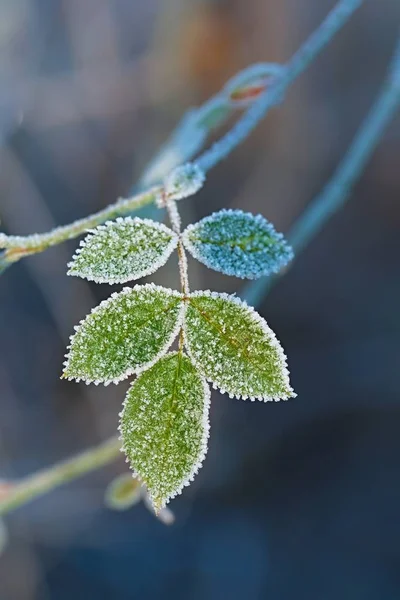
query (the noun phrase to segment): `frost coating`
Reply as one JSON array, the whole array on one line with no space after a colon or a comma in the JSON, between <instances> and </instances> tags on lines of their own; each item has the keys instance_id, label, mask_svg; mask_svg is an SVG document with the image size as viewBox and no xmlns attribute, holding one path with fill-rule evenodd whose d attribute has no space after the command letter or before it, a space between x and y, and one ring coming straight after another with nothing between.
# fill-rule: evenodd
<instances>
[{"instance_id":1,"label":"frost coating","mask_svg":"<svg viewBox=\"0 0 400 600\"><path fill-rule=\"evenodd\" d=\"M248 279L256 279L260 277L276 273L293 258L293 252L281 233L277 233L272 225L261 215L254 215L238 210L227 209L214 213L193 225L189 225L183 234L184 245L193 256L208 267L225 274Z\"/></svg>"},{"instance_id":2,"label":"frost coating","mask_svg":"<svg viewBox=\"0 0 400 600\"><path fill-rule=\"evenodd\" d=\"M187 349L194 362L209 381L223 393L227 392L231 397L258 399L263 401L286 399L295 395L290 385L285 355L281 346L274 333L256 311L234 296L212 292L199 291L190 295L184 321L185 340Z\"/></svg>"},{"instance_id":3,"label":"frost coating","mask_svg":"<svg viewBox=\"0 0 400 600\"><path fill-rule=\"evenodd\" d=\"M165 181L165 194L175 200L178 200L193 195L203 186L205 179L204 172L194 163L187 163L174 169L168 176Z\"/></svg>"},{"instance_id":4,"label":"frost coating","mask_svg":"<svg viewBox=\"0 0 400 600\"><path fill-rule=\"evenodd\" d=\"M209 387L190 359L181 352L165 355L150 369L141 374L128 391L121 416L120 429L123 449L133 469L147 487L152 502L157 512L164 507L167 502L182 491L183 487L189 485L201 466L207 451L207 441L209 434L209 408L210 392Z\"/></svg>"},{"instance_id":5,"label":"frost coating","mask_svg":"<svg viewBox=\"0 0 400 600\"><path fill-rule=\"evenodd\" d=\"M95 308L80 324L71 340L63 374L65 378L105 384L117 383L134 373L138 373L154 364L166 352L178 333L182 321L184 306L180 293L152 284L125 288L121 293L115 293L108 299Z\"/></svg>"},{"instance_id":6,"label":"frost coating","mask_svg":"<svg viewBox=\"0 0 400 600\"><path fill-rule=\"evenodd\" d=\"M99 283L123 283L149 275L165 264L172 252L177 247L178 237L174 232L164 225L148 219L133 218L127 217L108 222L98 227L82 241L72 260L68 265L70 269L67 275L75 275Z\"/></svg>"}]
</instances>

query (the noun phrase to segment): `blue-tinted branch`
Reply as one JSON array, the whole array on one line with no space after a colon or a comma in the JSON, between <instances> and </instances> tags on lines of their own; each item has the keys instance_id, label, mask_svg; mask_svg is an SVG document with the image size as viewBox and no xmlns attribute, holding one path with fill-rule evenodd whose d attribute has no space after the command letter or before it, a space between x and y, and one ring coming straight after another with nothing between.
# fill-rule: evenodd
<instances>
[{"instance_id":1,"label":"blue-tinted branch","mask_svg":"<svg viewBox=\"0 0 400 600\"><path fill-rule=\"evenodd\" d=\"M400 105L400 42L399 40L384 85L376 100L332 178L321 192L311 203L295 223L290 232L288 238L296 253L302 250L320 231L336 211L340 209L348 198L354 185L360 176L383 134L385 129L394 116ZM246 301L253 305L260 304L265 295L273 284L276 278L264 278L245 286L241 295Z\"/></svg>"},{"instance_id":2,"label":"blue-tinted branch","mask_svg":"<svg viewBox=\"0 0 400 600\"><path fill-rule=\"evenodd\" d=\"M208 171L231 153L240 143L244 141L266 115L270 109L280 101L287 89L299 75L304 72L351 16L362 4L364 0L340 0L317 29L300 48L289 61L274 85L256 102L249 109L229 132L198 158L197 163L204 172Z\"/></svg>"}]
</instances>

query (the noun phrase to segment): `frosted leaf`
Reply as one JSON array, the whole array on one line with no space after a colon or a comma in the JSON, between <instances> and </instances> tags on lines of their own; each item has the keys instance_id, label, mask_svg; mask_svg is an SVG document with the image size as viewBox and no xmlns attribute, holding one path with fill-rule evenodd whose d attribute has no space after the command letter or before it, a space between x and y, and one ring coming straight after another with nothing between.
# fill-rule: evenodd
<instances>
[{"instance_id":1,"label":"frosted leaf","mask_svg":"<svg viewBox=\"0 0 400 600\"><path fill-rule=\"evenodd\" d=\"M140 481L133 477L131 473L126 473L115 477L108 486L105 493L105 503L107 507L113 510L123 511L132 507L140 502L142 495L142 486Z\"/></svg>"},{"instance_id":2,"label":"frosted leaf","mask_svg":"<svg viewBox=\"0 0 400 600\"><path fill-rule=\"evenodd\" d=\"M164 225L147 219L133 218L127 217L108 222L96 228L81 244L69 265L68 275L75 275L99 283L122 283L149 275L165 264L173 250L176 248L178 239L176 234Z\"/></svg>"},{"instance_id":3,"label":"frosted leaf","mask_svg":"<svg viewBox=\"0 0 400 600\"><path fill-rule=\"evenodd\" d=\"M180 352L169 354L162 358L150 369L141 374L128 391L121 416L120 429L123 449L135 473L145 484L154 507L157 513L172 498L181 492L184 486L188 485L200 467L206 453L209 428L208 416L210 391L207 384L189 358Z\"/></svg>"},{"instance_id":4,"label":"frosted leaf","mask_svg":"<svg viewBox=\"0 0 400 600\"><path fill-rule=\"evenodd\" d=\"M246 106L255 100L260 94L264 93L269 86L284 72L284 66L274 63L260 63L251 66L245 69L230 80L225 86L224 91L228 96L231 102L236 106Z\"/></svg>"},{"instance_id":5,"label":"frosted leaf","mask_svg":"<svg viewBox=\"0 0 400 600\"><path fill-rule=\"evenodd\" d=\"M108 300L104 301L76 327L76 333L72 336L63 376L66 378L98 383L117 383L123 379L150 366L166 352L178 333L182 320L183 304L180 293L152 284L138 285L133 288L125 288L122 292L113 294Z\"/></svg>"},{"instance_id":6,"label":"frosted leaf","mask_svg":"<svg viewBox=\"0 0 400 600\"><path fill-rule=\"evenodd\" d=\"M272 400L287 399L295 396L290 384L285 355L281 346L274 333L263 319L250 307L236 297L212 292L199 291L190 295L184 321L184 331L187 350L194 362L209 381L232 397L255 400Z\"/></svg>"},{"instance_id":7,"label":"frosted leaf","mask_svg":"<svg viewBox=\"0 0 400 600\"><path fill-rule=\"evenodd\" d=\"M165 192L167 196L175 200L178 200L195 194L203 185L205 180L205 176L202 170L194 163L187 163L174 169L168 176L165 181Z\"/></svg>"},{"instance_id":8,"label":"frosted leaf","mask_svg":"<svg viewBox=\"0 0 400 600\"><path fill-rule=\"evenodd\" d=\"M277 233L272 224L260 215L255 216L240 210L229 210L216 212L193 225L188 226L183 235L184 245L193 256L208 267L228 275L233 275L241 278L254 279L277 272L293 258L293 252L281 233Z\"/></svg>"}]
</instances>

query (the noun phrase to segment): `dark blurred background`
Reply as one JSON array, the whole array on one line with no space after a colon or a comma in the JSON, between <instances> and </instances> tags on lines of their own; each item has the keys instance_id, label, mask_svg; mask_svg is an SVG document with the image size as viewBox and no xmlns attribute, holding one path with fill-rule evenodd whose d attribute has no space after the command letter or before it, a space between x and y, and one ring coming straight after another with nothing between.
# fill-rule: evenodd
<instances>
[{"instance_id":1,"label":"dark blurred background","mask_svg":"<svg viewBox=\"0 0 400 600\"><path fill-rule=\"evenodd\" d=\"M284 403L246 403L213 393L211 416L212 432L208 457L194 484L172 503L177 523L167 528L141 505L121 514L104 509L104 489L112 478L126 469L123 460L55 492L11 514L6 521L11 541L0 559L0 600L125 600L136 599L217 600L398 600L400 596L400 318L400 162L400 119L390 127L347 205L304 251L259 308L286 347L297 399ZM212 96L235 72L256 61L286 61L334 5L334 0L145 0L0 0L0 213L2 230L15 234L46 230L98 210L126 194L187 109ZM368 0L308 71L291 88L282 106L272 112L254 134L210 175L201 194L181 205L186 223L220 208L231 206L262 213L285 232L329 178L377 93L398 32L400 16L399 0ZM58 380L66 344L73 327L111 288L66 277L66 265L78 242L72 241L14 265L0 279L0 476L16 479L113 435L127 384L105 388L88 387ZM214 274L191 261L191 287L240 292L241 281ZM177 278L173 259L152 280L172 286Z\"/></svg>"}]
</instances>

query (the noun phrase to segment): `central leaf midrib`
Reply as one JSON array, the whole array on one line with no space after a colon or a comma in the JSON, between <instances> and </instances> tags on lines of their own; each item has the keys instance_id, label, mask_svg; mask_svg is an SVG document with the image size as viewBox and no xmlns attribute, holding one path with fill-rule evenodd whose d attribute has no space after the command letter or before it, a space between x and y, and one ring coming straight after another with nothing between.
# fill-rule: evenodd
<instances>
[{"instance_id":1,"label":"central leaf midrib","mask_svg":"<svg viewBox=\"0 0 400 600\"><path fill-rule=\"evenodd\" d=\"M177 384L181 372L182 360L183 355L181 351L177 354L169 359L172 360L176 357L178 358L178 362L169 401L169 407L168 416L164 438L162 453L163 460L161 466L161 471L163 471L165 467L166 461L166 453L165 451L167 442L170 436L172 424L172 414L174 414L174 405L177 398Z\"/></svg>"}]
</instances>

